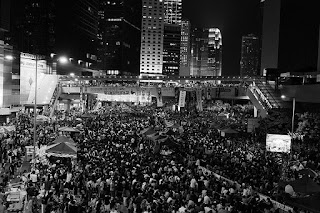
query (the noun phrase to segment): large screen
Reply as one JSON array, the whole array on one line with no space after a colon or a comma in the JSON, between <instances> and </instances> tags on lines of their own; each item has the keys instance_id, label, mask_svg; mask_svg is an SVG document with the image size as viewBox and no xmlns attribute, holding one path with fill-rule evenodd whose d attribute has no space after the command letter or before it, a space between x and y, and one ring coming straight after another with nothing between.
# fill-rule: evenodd
<instances>
[{"instance_id":1,"label":"large screen","mask_svg":"<svg viewBox=\"0 0 320 213\"><path fill-rule=\"evenodd\" d=\"M269 134L267 134L266 141L266 150L272 152L290 153L291 145L291 136L287 135Z\"/></svg>"}]
</instances>

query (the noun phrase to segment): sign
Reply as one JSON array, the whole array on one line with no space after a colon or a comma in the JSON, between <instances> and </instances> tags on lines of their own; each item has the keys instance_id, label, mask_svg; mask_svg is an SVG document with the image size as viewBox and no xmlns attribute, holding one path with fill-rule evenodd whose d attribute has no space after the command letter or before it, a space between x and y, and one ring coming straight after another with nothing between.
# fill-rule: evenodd
<instances>
[{"instance_id":1,"label":"sign","mask_svg":"<svg viewBox=\"0 0 320 213\"><path fill-rule=\"evenodd\" d=\"M32 85L34 88L36 73L37 71L37 76L39 80L42 74L47 74L47 69L48 69L47 65L46 60L36 60L36 56L31 54L21 53L20 56L20 100L21 104L23 104L27 103L30 91L31 91ZM36 67L36 63L37 65L37 70Z\"/></svg>"},{"instance_id":2,"label":"sign","mask_svg":"<svg viewBox=\"0 0 320 213\"><path fill-rule=\"evenodd\" d=\"M267 134L266 141L266 150L272 152L286 153L290 153L291 145L291 136L287 135L271 134Z\"/></svg>"},{"instance_id":3,"label":"sign","mask_svg":"<svg viewBox=\"0 0 320 213\"><path fill-rule=\"evenodd\" d=\"M292 139L296 139L304 141L303 140L303 139L305 135L303 135L299 133L293 133L289 131L288 130L288 134Z\"/></svg>"},{"instance_id":4,"label":"sign","mask_svg":"<svg viewBox=\"0 0 320 213\"><path fill-rule=\"evenodd\" d=\"M248 118L247 131L249 133L253 132L255 129L256 128L260 127L259 126L259 119L257 118Z\"/></svg>"},{"instance_id":5,"label":"sign","mask_svg":"<svg viewBox=\"0 0 320 213\"><path fill-rule=\"evenodd\" d=\"M186 92L186 91L181 90L180 93L179 97L179 101L178 106L181 107L185 107Z\"/></svg>"},{"instance_id":6,"label":"sign","mask_svg":"<svg viewBox=\"0 0 320 213\"><path fill-rule=\"evenodd\" d=\"M201 111L199 112L203 111L202 100L202 93L201 89L197 89L199 90L196 90L196 94L197 106L198 111Z\"/></svg>"}]
</instances>

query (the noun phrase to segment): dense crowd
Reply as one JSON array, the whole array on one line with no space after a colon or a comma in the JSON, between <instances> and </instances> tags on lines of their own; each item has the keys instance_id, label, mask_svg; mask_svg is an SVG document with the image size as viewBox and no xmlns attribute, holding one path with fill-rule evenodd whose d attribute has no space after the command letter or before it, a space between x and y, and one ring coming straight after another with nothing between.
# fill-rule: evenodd
<instances>
[{"instance_id":1,"label":"dense crowd","mask_svg":"<svg viewBox=\"0 0 320 213\"><path fill-rule=\"evenodd\" d=\"M151 107L133 107L129 110L114 106L104 108L90 117L79 119L81 115L70 114L51 122L38 123L37 132L38 146L48 145L60 134L58 128L64 126L79 127L82 132L71 136L77 145L78 150L76 159L49 157L49 163L36 162L36 168L29 172L25 171L15 172L20 168L25 151L24 147L33 143L32 115L22 113L8 125L16 125L16 131L1 135L1 160L3 170L7 164L9 173L1 173L0 182L1 193L0 204L6 209L4 194L6 183L16 176L26 183L29 203L32 208L26 208L33 212L39 212L42 206L44 212L125 212L157 212L161 213L168 212L203 212L207 213L258 212L278 212L269 200L261 200L256 193L257 191L276 198L281 194L277 186L282 174L282 166L277 155L266 152L262 141L254 134L248 134L242 126L246 126L242 121L251 116L252 111L236 106L226 106L217 111L207 111L198 113L165 111ZM157 143L140 132L150 127L160 132L167 132L165 145L161 145L161 150L170 150L169 154L163 154L157 147ZM293 152L294 159L306 162L306 166L312 165L315 170L319 169L318 154L309 149L302 152ZM217 123L231 125L238 130L237 136L222 137L219 131L213 126ZM199 166L205 167L235 182L229 182L202 171ZM174 122L182 131L174 130L168 133L167 120ZM216 119L221 112L230 114L230 119L226 120Z\"/></svg>"}]
</instances>

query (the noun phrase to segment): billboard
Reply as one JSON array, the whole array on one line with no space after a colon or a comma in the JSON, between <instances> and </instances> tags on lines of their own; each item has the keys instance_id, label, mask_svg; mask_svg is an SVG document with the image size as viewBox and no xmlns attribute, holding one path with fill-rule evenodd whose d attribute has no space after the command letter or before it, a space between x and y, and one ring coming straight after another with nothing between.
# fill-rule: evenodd
<instances>
[{"instance_id":1,"label":"billboard","mask_svg":"<svg viewBox=\"0 0 320 213\"><path fill-rule=\"evenodd\" d=\"M266 141L266 150L272 152L286 153L290 153L291 145L291 136L287 135L271 134L267 134Z\"/></svg>"},{"instance_id":2,"label":"billboard","mask_svg":"<svg viewBox=\"0 0 320 213\"><path fill-rule=\"evenodd\" d=\"M34 87L35 82L36 70L37 72L38 79L40 79L40 75L47 74L47 64L45 60L41 60L37 59L35 55L25 53L21 53L20 56L20 103L22 104L26 104L28 100L30 92L32 87ZM36 68L36 63L37 65L37 71Z\"/></svg>"}]
</instances>

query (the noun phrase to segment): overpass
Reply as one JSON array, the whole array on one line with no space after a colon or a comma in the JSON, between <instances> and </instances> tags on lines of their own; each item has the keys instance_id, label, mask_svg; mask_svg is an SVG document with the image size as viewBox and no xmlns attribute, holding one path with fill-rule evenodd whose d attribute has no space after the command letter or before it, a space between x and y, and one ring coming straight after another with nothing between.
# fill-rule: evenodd
<instances>
[{"instance_id":1,"label":"overpass","mask_svg":"<svg viewBox=\"0 0 320 213\"><path fill-rule=\"evenodd\" d=\"M99 100L109 100L118 102L124 100L137 103L149 101L153 98L159 99L159 94L164 97L179 97L179 91L184 90L193 91L200 90L203 97L209 92L211 97L217 99L250 99L256 109L258 116L265 117L270 109L283 107L281 98L281 94L277 94L272 87L266 82L265 78L260 76L252 77L228 76L143 76L109 76L105 75L101 76L58 76L58 81L52 82L49 77L49 82L41 82L38 87L38 92L42 97L37 96L37 104L48 105L51 117L58 105L59 101L63 101L75 99L81 102L78 104L83 108L84 97L90 94L98 96ZM34 95L34 89L31 89L28 101L33 105ZM49 90L47 85L51 85Z\"/></svg>"}]
</instances>

